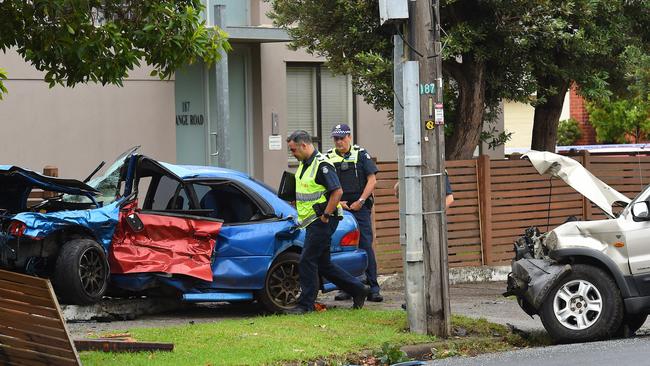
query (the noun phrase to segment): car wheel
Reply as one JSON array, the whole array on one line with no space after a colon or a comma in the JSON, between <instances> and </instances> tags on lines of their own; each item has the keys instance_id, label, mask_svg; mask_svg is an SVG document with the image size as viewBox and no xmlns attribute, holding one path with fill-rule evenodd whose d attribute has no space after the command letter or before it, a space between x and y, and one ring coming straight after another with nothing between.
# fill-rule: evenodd
<instances>
[{"instance_id":1,"label":"car wheel","mask_svg":"<svg viewBox=\"0 0 650 366\"><path fill-rule=\"evenodd\" d=\"M540 315L543 325L553 339L560 342L584 342L611 337L620 326L623 319L623 302L616 282L602 269L592 266L580 264L572 265L572 272L562 280L550 291L541 308Z\"/></svg>"},{"instance_id":2,"label":"car wheel","mask_svg":"<svg viewBox=\"0 0 650 366\"><path fill-rule=\"evenodd\" d=\"M65 303L83 305L93 304L101 300L108 287L109 267L103 247L95 241L90 239L73 239L64 244L59 253L54 271L53 284L58 297Z\"/></svg>"},{"instance_id":3,"label":"car wheel","mask_svg":"<svg viewBox=\"0 0 650 366\"><path fill-rule=\"evenodd\" d=\"M626 314L624 317L621 325L615 334L617 337L621 337L625 338L633 336L643 325L647 321L648 314Z\"/></svg>"},{"instance_id":4,"label":"car wheel","mask_svg":"<svg viewBox=\"0 0 650 366\"><path fill-rule=\"evenodd\" d=\"M278 256L269 269L266 276L265 285L258 295L258 297L267 310L275 313L290 310L296 307L301 291L299 279L298 264L300 257L299 253L287 252Z\"/></svg>"}]
</instances>

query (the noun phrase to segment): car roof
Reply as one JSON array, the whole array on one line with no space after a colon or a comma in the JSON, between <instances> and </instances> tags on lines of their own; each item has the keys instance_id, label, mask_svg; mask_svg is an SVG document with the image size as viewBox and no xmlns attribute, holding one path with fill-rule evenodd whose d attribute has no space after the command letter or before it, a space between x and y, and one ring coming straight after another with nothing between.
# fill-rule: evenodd
<instances>
[{"instance_id":1,"label":"car roof","mask_svg":"<svg viewBox=\"0 0 650 366\"><path fill-rule=\"evenodd\" d=\"M158 162L164 167L180 178L185 180L190 179L211 178L234 179L241 178L250 179L250 176L240 171L218 167L208 166L186 165L179 165L162 162Z\"/></svg>"}]
</instances>

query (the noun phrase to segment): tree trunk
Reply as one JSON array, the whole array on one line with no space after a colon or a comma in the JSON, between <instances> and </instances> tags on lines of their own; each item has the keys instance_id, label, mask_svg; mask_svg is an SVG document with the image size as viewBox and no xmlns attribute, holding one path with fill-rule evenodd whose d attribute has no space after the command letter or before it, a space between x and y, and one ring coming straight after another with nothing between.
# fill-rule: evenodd
<instances>
[{"instance_id":1,"label":"tree trunk","mask_svg":"<svg viewBox=\"0 0 650 366\"><path fill-rule=\"evenodd\" d=\"M565 96L571 81L553 77L542 77L538 79L539 81L538 96L544 96L546 100L545 104L540 104L535 107L531 149L541 151L546 151L555 152L557 138L558 124L562 112ZM551 89L557 90L557 93L551 95L547 91Z\"/></svg>"},{"instance_id":2,"label":"tree trunk","mask_svg":"<svg viewBox=\"0 0 650 366\"><path fill-rule=\"evenodd\" d=\"M446 159L451 160L456 160L471 159L479 141L482 128L485 105L486 71L485 63L481 61L476 61L470 57L464 56L462 65L452 61L445 63L446 71L457 81L459 91L458 102L457 119L452 134L446 141Z\"/></svg>"}]
</instances>

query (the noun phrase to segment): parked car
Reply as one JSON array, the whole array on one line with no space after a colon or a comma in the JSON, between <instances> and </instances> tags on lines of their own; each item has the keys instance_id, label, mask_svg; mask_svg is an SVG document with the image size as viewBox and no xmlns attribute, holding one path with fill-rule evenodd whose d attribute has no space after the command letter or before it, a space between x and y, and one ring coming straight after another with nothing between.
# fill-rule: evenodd
<instances>
[{"instance_id":1,"label":"parked car","mask_svg":"<svg viewBox=\"0 0 650 366\"><path fill-rule=\"evenodd\" d=\"M0 267L32 275L51 278L56 292L63 302L74 304L91 304L100 300L106 293L163 295L176 294L188 302L260 300L270 311L277 312L293 308L300 293L297 265L306 231L298 226L296 211L291 205L277 197L272 189L241 172L215 167L175 165L162 162L137 154L135 148L121 155L102 175L86 182L48 177L15 166L0 166ZM352 215L346 213L334 235L331 247L333 261L355 276L362 276L368 262L365 251L358 249L359 229ZM57 192L56 196L31 207L27 205L29 194L35 189ZM334 290L334 285L322 281L323 291Z\"/></svg>"},{"instance_id":2,"label":"parked car","mask_svg":"<svg viewBox=\"0 0 650 366\"><path fill-rule=\"evenodd\" d=\"M545 328L553 339L562 342L581 342L634 334L644 323L650 310L650 247L647 242L650 235L650 186L646 188L632 201L594 176L573 159L547 152L532 151L524 155L540 174L550 174L563 180L603 210L609 219L590 221L569 221L546 233L541 233L535 228L528 229L523 237L517 240L506 295L515 295L522 309L531 316L539 315ZM620 214L616 213L613 206L619 206Z\"/></svg>"}]
</instances>

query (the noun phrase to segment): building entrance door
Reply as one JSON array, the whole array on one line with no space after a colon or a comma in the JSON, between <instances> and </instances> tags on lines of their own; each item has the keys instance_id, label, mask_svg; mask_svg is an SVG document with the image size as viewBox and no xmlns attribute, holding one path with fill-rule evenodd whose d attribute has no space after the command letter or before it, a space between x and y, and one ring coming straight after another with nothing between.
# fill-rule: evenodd
<instances>
[{"instance_id":1,"label":"building entrance door","mask_svg":"<svg viewBox=\"0 0 650 366\"><path fill-rule=\"evenodd\" d=\"M203 63L198 62L192 65L188 65L182 69L177 71L175 77L175 92L176 114L175 118L176 128L176 152L177 163L184 164L204 165L206 162L207 151L206 150L206 140L208 123L206 113L204 92L205 78L205 72Z\"/></svg>"}]
</instances>

